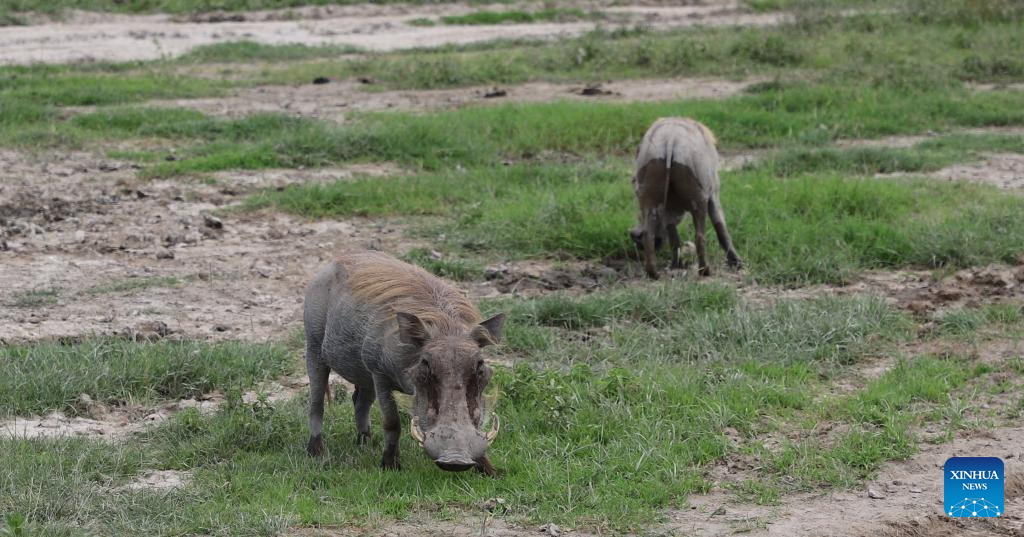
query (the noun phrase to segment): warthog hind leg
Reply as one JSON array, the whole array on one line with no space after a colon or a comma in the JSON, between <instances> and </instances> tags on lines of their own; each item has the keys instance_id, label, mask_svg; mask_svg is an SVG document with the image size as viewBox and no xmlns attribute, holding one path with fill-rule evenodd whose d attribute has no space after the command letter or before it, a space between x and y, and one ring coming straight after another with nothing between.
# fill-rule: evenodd
<instances>
[{"instance_id":1,"label":"warthog hind leg","mask_svg":"<svg viewBox=\"0 0 1024 537\"><path fill-rule=\"evenodd\" d=\"M307 446L307 454L316 457L322 456L325 451L322 436L325 394L328 387L329 367L319 361L319 356L312 356L307 349L307 372L310 382L310 403L309 418L310 436Z\"/></svg>"}]
</instances>

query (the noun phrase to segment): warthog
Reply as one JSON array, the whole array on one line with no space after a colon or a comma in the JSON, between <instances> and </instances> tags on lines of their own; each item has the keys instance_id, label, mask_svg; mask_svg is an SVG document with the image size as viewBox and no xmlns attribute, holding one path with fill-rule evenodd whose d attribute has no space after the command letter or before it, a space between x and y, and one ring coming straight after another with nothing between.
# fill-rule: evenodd
<instances>
[{"instance_id":1,"label":"warthog","mask_svg":"<svg viewBox=\"0 0 1024 537\"><path fill-rule=\"evenodd\" d=\"M413 395L411 435L443 470L460 471L474 467L489 475L497 474L485 453L499 431L496 415L491 431L481 431L486 411L483 393L493 374L482 348L500 341L504 313L483 321L478 310L458 289L421 269L381 253L361 252L342 254L318 273L306 292L304 311L307 368L310 381L310 437L306 451L313 457L324 453L322 430L325 394L331 369L356 386L353 399L358 444L365 444L370 436L369 412L376 397L383 417L385 444L381 467L399 470L399 442L401 427L393 391Z\"/></svg>"},{"instance_id":2,"label":"warthog","mask_svg":"<svg viewBox=\"0 0 1024 537\"><path fill-rule=\"evenodd\" d=\"M645 134L636 156L636 170L633 181L639 205L638 225L631 230L630 235L636 245L644 251L646 271L649 277L657 279L658 273L655 264L655 253L664 241L666 235L672 249L672 268L682 268L681 255L681 243L677 228L683 216L688 212L692 214L695 228L695 243L700 275L707 276L712 273L707 263L704 236L706 217L709 213L721 247L725 250L729 266L740 269L742 262L731 243L719 197L718 157L714 135L705 125L688 118L663 118L656 121Z\"/></svg>"}]
</instances>

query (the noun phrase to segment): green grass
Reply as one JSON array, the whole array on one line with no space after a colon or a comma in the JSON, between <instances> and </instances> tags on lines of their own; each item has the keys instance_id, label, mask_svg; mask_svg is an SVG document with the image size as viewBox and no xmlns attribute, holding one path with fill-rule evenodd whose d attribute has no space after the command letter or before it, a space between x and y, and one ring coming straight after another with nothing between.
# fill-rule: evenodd
<instances>
[{"instance_id":1,"label":"green grass","mask_svg":"<svg viewBox=\"0 0 1024 537\"><path fill-rule=\"evenodd\" d=\"M816 282L841 283L863 269L905 267L964 267L996 261L1011 262L1024 247L1024 229L1015 223L1024 201L984 186L923 180L872 179L831 174L803 174L781 181L772 172L754 169L724 176L722 197L732 236L752 275L762 282L789 284ZM635 204L625 166L526 165L476 171L421 174L383 181L372 179L326 185L301 186L265 193L250 201L250 207L270 206L307 216L426 214L446 217L446 222L427 231L443 230L454 247L515 257L541 257L560 252L585 258L628 257L634 252L626 232L634 222ZM689 239L691 225L684 222L682 234ZM722 256L712 242L712 260Z\"/></svg>"},{"instance_id":2,"label":"green grass","mask_svg":"<svg viewBox=\"0 0 1024 537\"><path fill-rule=\"evenodd\" d=\"M1024 307L1011 303L1009 304L986 304L979 307L964 308L947 312L938 319L937 326L938 334L953 336L970 336L978 333L980 329L995 326L1004 330L1010 327L1024 322Z\"/></svg>"},{"instance_id":3,"label":"green grass","mask_svg":"<svg viewBox=\"0 0 1024 537\"><path fill-rule=\"evenodd\" d=\"M0 416L39 414L52 410L77 411L75 404L80 394L88 394L93 400L107 404L144 403L194 397L218 388L250 386L259 381L275 377L291 370L292 359L283 348L273 345L253 345L237 343L205 344L186 342L166 342L143 344L114 339L99 339L71 345L51 344L0 346L0 363L4 364L5 373L0 380Z\"/></svg>"},{"instance_id":4,"label":"green grass","mask_svg":"<svg viewBox=\"0 0 1024 537\"><path fill-rule=\"evenodd\" d=\"M965 9L960 15L954 13L963 2L943 0L925 8L936 17L918 17L881 10L850 16L840 16L818 9L804 10L794 23L760 28L707 28L652 32L633 30L597 31L578 38L549 42L498 41L493 43L383 54L326 64L288 66L259 75L281 83L309 78L313 69L341 78L369 77L386 86L398 88L433 88L488 84L512 84L535 80L565 80L578 81L671 76L710 76L747 77L753 74L783 77L788 80L812 78L908 89L956 87L963 81L993 82L1019 79L1024 41L1017 30L1022 11L1012 9L999 16L984 15L984 3L971 3L981 13L975 17ZM926 9L913 6L904 9L919 15Z\"/></svg>"},{"instance_id":5,"label":"green grass","mask_svg":"<svg viewBox=\"0 0 1024 537\"><path fill-rule=\"evenodd\" d=\"M301 44L271 45L249 41L233 41L200 46L191 50L176 60L180 63L243 62L289 62L321 58L332 58L348 54L360 52L360 48L350 45L324 45L312 46Z\"/></svg>"},{"instance_id":6,"label":"green grass","mask_svg":"<svg viewBox=\"0 0 1024 537\"><path fill-rule=\"evenodd\" d=\"M783 149L762 160L758 166L768 168L781 177L809 173L837 172L861 175L926 172L937 170L955 163L961 163L979 159L986 152L1009 152L1024 153L1024 136L1018 135L981 134L977 135L949 135L927 140L908 148L878 147L861 147L844 149L830 146L822 147L803 147Z\"/></svg>"},{"instance_id":7,"label":"green grass","mask_svg":"<svg viewBox=\"0 0 1024 537\"><path fill-rule=\"evenodd\" d=\"M521 24L543 22L568 22L597 17L601 14L595 13L588 14L577 8L549 8L536 11L509 10L505 11L477 11L457 16L440 16L441 23L448 25L476 25Z\"/></svg>"},{"instance_id":8,"label":"green grass","mask_svg":"<svg viewBox=\"0 0 1024 537\"><path fill-rule=\"evenodd\" d=\"M883 375L852 395L839 398L821 408L811 423L830 423L837 433L822 440L812 437L802 441L788 441L777 451L771 452L757 445L753 451L765 464L764 473L778 477L788 477L790 484L789 489L815 490L821 487L847 487L856 486L873 476L882 463L889 460L904 460L917 452L916 426L927 417L926 412L941 413L941 407L953 404L951 395L963 387L968 380L988 372L963 359L922 356L911 359L901 359Z\"/></svg>"},{"instance_id":9,"label":"green grass","mask_svg":"<svg viewBox=\"0 0 1024 537\"><path fill-rule=\"evenodd\" d=\"M708 489L706 469L735 449L722 430L731 427L748 436L762 429L765 418L808 411L824 379L907 336L907 319L877 300L839 298L760 305L740 301L733 290L721 285L672 282L616 290L586 297L485 303L484 309L510 311L508 353L520 355L519 366L498 371L494 383L504 430L491 453L504 474L500 479L441 472L404 436L402 473L378 471L380 434L369 449L356 449L350 406L344 402L330 406L324 435L330 454L324 463L305 458L306 412L304 397L272 406L259 402L244 405L235 389L214 416L186 410L130 444L103 451L90 442L0 440L12 470L2 485L13 494L0 496L0 510L24 515L33 534L80 525L100 534L119 534L134 527L165 534L270 532L286 526L366 526L427 511L443 518L475 513L486 498L505 497L509 520L531 525L541 521L620 532L654 521L663 507L685 504L686 495ZM192 484L167 496L116 489L147 468L188 470ZM558 331L562 336L551 346L523 345L530 331ZM36 478L56 468L69 468L53 486ZM75 347L67 354L90 357L90 347ZM768 503L772 489L751 489Z\"/></svg>"},{"instance_id":10,"label":"green grass","mask_svg":"<svg viewBox=\"0 0 1024 537\"><path fill-rule=\"evenodd\" d=\"M74 117L71 121L47 125L45 112L29 107L20 113L27 118L0 131L0 141L6 130L11 144L18 144L27 129L44 127L53 139L94 140L145 137L202 142L183 152L180 160L147 168L147 175L160 176L235 168L318 166L347 161L391 161L432 170L461 166L493 166L505 159L532 159L553 156L631 155L648 125L657 118L672 115L698 117L715 131L724 148L761 147L790 143L823 143L834 139L867 138L965 126L1024 125L1024 94L1012 91L907 93L893 90L826 86L799 86L717 101L693 101L625 104L568 102L477 107L429 114L382 113L361 115L343 126L280 115L261 114L239 119L210 118L193 111L170 109L112 108Z\"/></svg>"},{"instance_id":11,"label":"green grass","mask_svg":"<svg viewBox=\"0 0 1024 537\"><path fill-rule=\"evenodd\" d=\"M413 249L404 256L405 261L420 266L434 274L451 280L460 281L479 279L483 276L484 270L483 266L471 260L450 256L438 255L426 249Z\"/></svg>"}]
</instances>

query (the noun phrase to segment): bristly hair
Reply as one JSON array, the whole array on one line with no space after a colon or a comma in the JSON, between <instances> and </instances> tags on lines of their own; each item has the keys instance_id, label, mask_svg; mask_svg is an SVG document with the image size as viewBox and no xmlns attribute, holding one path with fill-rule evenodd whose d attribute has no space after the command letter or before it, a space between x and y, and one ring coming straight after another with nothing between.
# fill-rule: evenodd
<instances>
[{"instance_id":1,"label":"bristly hair","mask_svg":"<svg viewBox=\"0 0 1024 537\"><path fill-rule=\"evenodd\" d=\"M710 145L717 147L717 141L715 136L711 130L705 125L699 121L693 120L698 126L707 140L712 144Z\"/></svg>"},{"instance_id":2,"label":"bristly hair","mask_svg":"<svg viewBox=\"0 0 1024 537\"><path fill-rule=\"evenodd\" d=\"M467 326L480 323L483 318L474 304L457 288L419 267L405 263L383 253L368 251L341 254L335 260L346 270L348 287L354 296L366 302L380 306L392 313L404 312L415 315L428 326L432 326L444 334L455 334L465 330Z\"/></svg>"}]
</instances>

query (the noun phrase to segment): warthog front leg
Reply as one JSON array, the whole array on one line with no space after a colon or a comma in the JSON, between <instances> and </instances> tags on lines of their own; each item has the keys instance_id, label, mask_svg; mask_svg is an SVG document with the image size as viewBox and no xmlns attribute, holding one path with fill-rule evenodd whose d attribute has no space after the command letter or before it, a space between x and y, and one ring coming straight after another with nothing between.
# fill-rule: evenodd
<instances>
[{"instance_id":1,"label":"warthog front leg","mask_svg":"<svg viewBox=\"0 0 1024 537\"><path fill-rule=\"evenodd\" d=\"M734 248L726 225L725 218L720 205L720 201L716 195L709 202L709 210L711 219L715 229L719 244L726 253L728 265L735 269L742 269L743 263Z\"/></svg>"},{"instance_id":2,"label":"warthog front leg","mask_svg":"<svg viewBox=\"0 0 1024 537\"><path fill-rule=\"evenodd\" d=\"M385 469L401 470L399 459L399 442L401 434L401 427L400 418L396 402L390 386L387 382L375 376L375 387L382 416L385 444L381 465Z\"/></svg>"},{"instance_id":3,"label":"warthog front leg","mask_svg":"<svg viewBox=\"0 0 1024 537\"><path fill-rule=\"evenodd\" d=\"M706 255L705 232L707 213L706 206L693 211L693 216L695 231L695 244L698 261L698 271L701 276L711 276L712 272L707 262Z\"/></svg>"}]
</instances>

